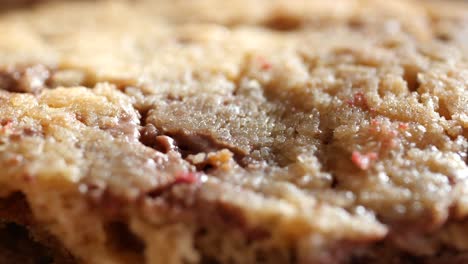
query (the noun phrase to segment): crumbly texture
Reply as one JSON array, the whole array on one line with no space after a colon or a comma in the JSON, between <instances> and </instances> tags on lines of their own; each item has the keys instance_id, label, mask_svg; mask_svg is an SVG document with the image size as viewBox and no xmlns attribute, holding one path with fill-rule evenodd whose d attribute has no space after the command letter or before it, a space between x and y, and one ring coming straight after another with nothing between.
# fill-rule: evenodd
<instances>
[{"instance_id":1,"label":"crumbly texture","mask_svg":"<svg viewBox=\"0 0 468 264\"><path fill-rule=\"evenodd\" d=\"M30 9L5 12L0 16L0 195L8 199L20 192L30 210L27 222L0 214L0 217L33 230L39 228L53 237L57 248L66 248L78 263L102 264L153 263L428 263L464 262L468 248L468 164L468 4L462 2L358 0L318 1L313 0L139 1L60 2L44 4Z\"/></svg>"}]
</instances>

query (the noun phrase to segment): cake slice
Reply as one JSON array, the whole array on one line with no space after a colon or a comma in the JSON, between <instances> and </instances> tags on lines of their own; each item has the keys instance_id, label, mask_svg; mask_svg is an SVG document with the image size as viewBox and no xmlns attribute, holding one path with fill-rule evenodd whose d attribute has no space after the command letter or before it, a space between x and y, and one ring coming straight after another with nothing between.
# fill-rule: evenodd
<instances>
[{"instance_id":1,"label":"cake slice","mask_svg":"<svg viewBox=\"0 0 468 264\"><path fill-rule=\"evenodd\" d=\"M319 1L148 1L48 2L33 8L4 12L0 18L0 194L2 198L0 217L5 231L1 240L23 237L29 254L45 261L80 263L355 263L445 263L465 260L468 247L466 217L468 213L467 129L468 125L468 5L461 3L426 1L336 1L330 4ZM10 247L3 247L7 261L15 264Z\"/></svg>"}]
</instances>

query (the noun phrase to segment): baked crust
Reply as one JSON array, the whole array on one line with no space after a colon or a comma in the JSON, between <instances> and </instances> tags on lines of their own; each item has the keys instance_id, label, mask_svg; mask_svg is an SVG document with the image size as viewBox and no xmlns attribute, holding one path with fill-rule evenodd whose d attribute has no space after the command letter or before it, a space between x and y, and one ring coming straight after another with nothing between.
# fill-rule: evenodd
<instances>
[{"instance_id":1,"label":"baked crust","mask_svg":"<svg viewBox=\"0 0 468 264\"><path fill-rule=\"evenodd\" d=\"M462 3L415 1L277 1L196 1L119 1L47 3L32 9L9 11L0 16L0 126L0 195L6 198L21 192L30 208L28 220L21 222L17 211L0 217L35 230L44 230L57 241L48 247L65 249L81 263L300 263L437 262L465 258L468 205L467 135L468 119L468 6Z\"/></svg>"}]
</instances>

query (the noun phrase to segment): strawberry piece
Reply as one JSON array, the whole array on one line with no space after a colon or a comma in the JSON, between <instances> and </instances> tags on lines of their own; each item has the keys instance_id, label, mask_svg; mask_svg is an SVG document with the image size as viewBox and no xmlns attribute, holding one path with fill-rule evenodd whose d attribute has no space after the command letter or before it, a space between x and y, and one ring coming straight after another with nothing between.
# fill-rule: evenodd
<instances>
[{"instance_id":1,"label":"strawberry piece","mask_svg":"<svg viewBox=\"0 0 468 264\"><path fill-rule=\"evenodd\" d=\"M377 160L378 156L378 154L374 152L370 152L366 154L361 154L361 153L357 151L353 151L351 158L352 161L356 166L362 170L367 170L370 166L372 161L373 161Z\"/></svg>"},{"instance_id":2,"label":"strawberry piece","mask_svg":"<svg viewBox=\"0 0 468 264\"><path fill-rule=\"evenodd\" d=\"M189 172L183 172L178 174L174 181L174 184L191 184L195 183L199 181L199 177L197 173Z\"/></svg>"}]
</instances>

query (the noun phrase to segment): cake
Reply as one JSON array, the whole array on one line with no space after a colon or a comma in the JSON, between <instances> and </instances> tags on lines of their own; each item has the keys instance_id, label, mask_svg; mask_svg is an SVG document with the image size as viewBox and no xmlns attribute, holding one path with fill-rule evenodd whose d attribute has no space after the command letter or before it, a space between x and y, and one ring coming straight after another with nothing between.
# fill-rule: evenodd
<instances>
[{"instance_id":1,"label":"cake","mask_svg":"<svg viewBox=\"0 0 468 264\"><path fill-rule=\"evenodd\" d=\"M46 1L14 10L4 10L0 16L0 198L0 251L5 263L87 263L93 264L166 263L460 263L468 259L468 165L468 4L461 1L303 0L265 0L123 1Z\"/></svg>"}]
</instances>

